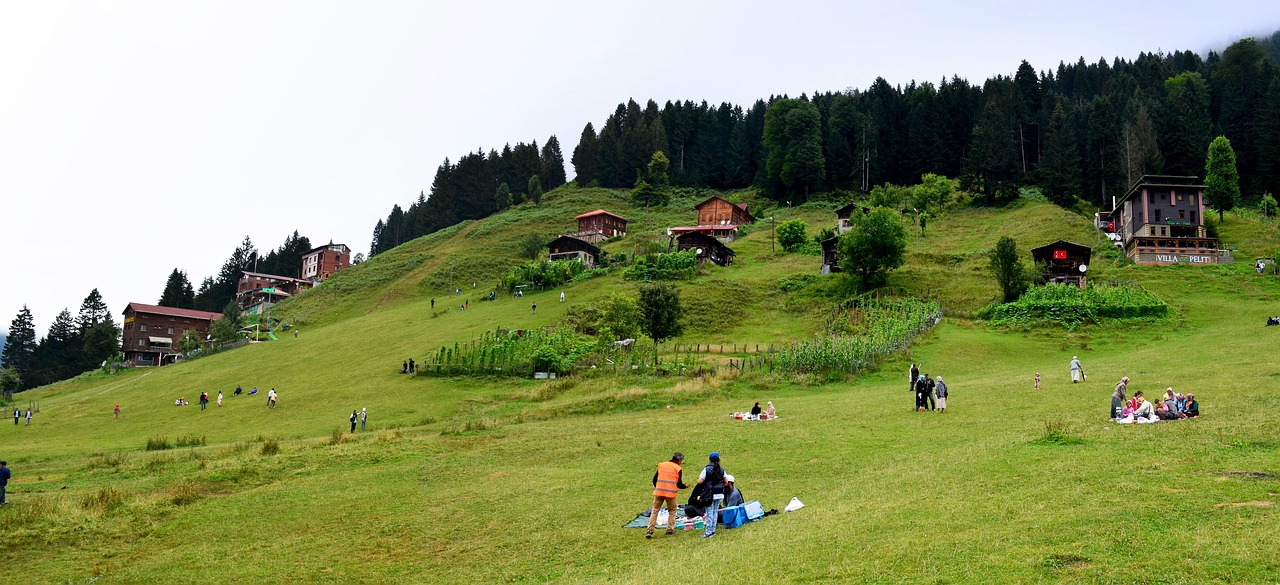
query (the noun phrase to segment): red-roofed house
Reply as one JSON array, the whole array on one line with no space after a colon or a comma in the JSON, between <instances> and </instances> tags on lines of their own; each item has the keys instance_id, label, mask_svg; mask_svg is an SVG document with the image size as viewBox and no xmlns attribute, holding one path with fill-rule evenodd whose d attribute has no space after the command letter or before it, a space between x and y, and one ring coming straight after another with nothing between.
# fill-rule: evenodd
<instances>
[{"instance_id":1,"label":"red-roofed house","mask_svg":"<svg viewBox=\"0 0 1280 585\"><path fill-rule=\"evenodd\" d=\"M194 331L201 340L205 339L212 323L223 316L219 313L135 303L129 303L124 312L122 351L125 357L125 363L131 366L155 366L173 363L181 352L181 338L189 331Z\"/></svg>"},{"instance_id":2,"label":"red-roofed house","mask_svg":"<svg viewBox=\"0 0 1280 585\"><path fill-rule=\"evenodd\" d=\"M571 236L592 243L597 243L607 238L625 236L628 220L620 216L601 209L575 216L578 222L578 233Z\"/></svg>"}]
</instances>

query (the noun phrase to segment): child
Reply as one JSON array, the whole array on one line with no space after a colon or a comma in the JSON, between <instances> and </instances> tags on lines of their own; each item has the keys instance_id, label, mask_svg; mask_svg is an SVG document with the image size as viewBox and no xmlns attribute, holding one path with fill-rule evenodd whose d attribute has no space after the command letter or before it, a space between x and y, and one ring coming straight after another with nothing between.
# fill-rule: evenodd
<instances>
[{"instance_id":1,"label":"child","mask_svg":"<svg viewBox=\"0 0 1280 585\"><path fill-rule=\"evenodd\" d=\"M1038 391L1041 389L1040 373L1036 372L1034 378L1034 382L1035 390Z\"/></svg>"}]
</instances>

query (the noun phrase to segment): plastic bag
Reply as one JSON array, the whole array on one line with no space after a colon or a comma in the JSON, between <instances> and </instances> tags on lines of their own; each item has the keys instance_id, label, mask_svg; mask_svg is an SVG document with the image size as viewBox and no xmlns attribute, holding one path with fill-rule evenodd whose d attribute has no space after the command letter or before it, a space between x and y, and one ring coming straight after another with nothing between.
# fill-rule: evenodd
<instances>
[{"instance_id":1,"label":"plastic bag","mask_svg":"<svg viewBox=\"0 0 1280 585\"><path fill-rule=\"evenodd\" d=\"M798 510L805 506L797 497L793 497L789 504L785 507L784 511L789 512Z\"/></svg>"}]
</instances>

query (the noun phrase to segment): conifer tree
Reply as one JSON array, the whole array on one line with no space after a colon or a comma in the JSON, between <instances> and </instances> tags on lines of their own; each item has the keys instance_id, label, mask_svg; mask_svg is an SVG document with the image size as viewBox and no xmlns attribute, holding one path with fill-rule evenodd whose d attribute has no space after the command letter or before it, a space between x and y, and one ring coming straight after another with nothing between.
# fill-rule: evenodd
<instances>
[{"instance_id":1,"label":"conifer tree","mask_svg":"<svg viewBox=\"0 0 1280 585\"><path fill-rule=\"evenodd\" d=\"M579 187L587 187L598 180L597 171L597 161L598 139L592 124L588 122L583 130L578 144L574 150L571 161L575 170L575 181Z\"/></svg>"},{"instance_id":2,"label":"conifer tree","mask_svg":"<svg viewBox=\"0 0 1280 585\"><path fill-rule=\"evenodd\" d=\"M1198 176L1204 168L1204 160L1208 145L1212 139L1212 123L1208 85L1199 72L1189 71L1167 79L1163 84L1164 100L1162 111L1161 151L1165 154L1165 173L1180 176Z\"/></svg>"},{"instance_id":3,"label":"conifer tree","mask_svg":"<svg viewBox=\"0 0 1280 585\"><path fill-rule=\"evenodd\" d=\"M175 268L169 276L161 297L158 302L159 306L189 309L194 308L194 290L185 272Z\"/></svg>"},{"instance_id":4,"label":"conifer tree","mask_svg":"<svg viewBox=\"0 0 1280 585\"><path fill-rule=\"evenodd\" d=\"M83 364L80 371L94 368L112 356L121 351L120 328L115 324L111 315L107 314L104 320L92 326L84 333L82 343L82 354Z\"/></svg>"},{"instance_id":5,"label":"conifer tree","mask_svg":"<svg viewBox=\"0 0 1280 585\"><path fill-rule=\"evenodd\" d=\"M527 188L527 195L529 199L535 203L535 205L540 205L543 191L540 179L538 175L534 175L529 178Z\"/></svg>"},{"instance_id":6,"label":"conifer tree","mask_svg":"<svg viewBox=\"0 0 1280 585\"><path fill-rule=\"evenodd\" d=\"M543 147L541 153L541 172L542 186L547 190L553 190L566 183L566 176L563 157L558 140L553 134Z\"/></svg>"},{"instance_id":7,"label":"conifer tree","mask_svg":"<svg viewBox=\"0 0 1280 585\"><path fill-rule=\"evenodd\" d=\"M35 365L31 381L33 386L44 385L71 377L78 373L81 362L80 348L81 337L69 310L63 309L56 317L47 334L38 344L35 353Z\"/></svg>"},{"instance_id":8,"label":"conifer tree","mask_svg":"<svg viewBox=\"0 0 1280 585\"><path fill-rule=\"evenodd\" d=\"M1210 143L1205 168L1205 186L1204 197L1209 204L1219 212L1219 221L1223 220L1223 212L1233 209L1240 199L1239 175L1236 165L1236 158L1230 141L1224 136L1219 136Z\"/></svg>"},{"instance_id":9,"label":"conifer tree","mask_svg":"<svg viewBox=\"0 0 1280 585\"><path fill-rule=\"evenodd\" d=\"M507 183L503 181L497 188L495 194L495 207L498 212L506 209L512 204L512 198L510 189Z\"/></svg>"},{"instance_id":10,"label":"conifer tree","mask_svg":"<svg viewBox=\"0 0 1280 585\"><path fill-rule=\"evenodd\" d=\"M32 313L25 304L11 322L3 350L0 354L0 367L12 368L24 383L30 380L35 366L35 353L37 344Z\"/></svg>"},{"instance_id":11,"label":"conifer tree","mask_svg":"<svg viewBox=\"0 0 1280 585\"><path fill-rule=\"evenodd\" d=\"M1080 160L1074 128L1069 124L1062 102L1058 102L1050 116L1045 151L1038 168L1041 186L1046 197L1051 201L1063 207L1068 207L1075 201L1080 192Z\"/></svg>"},{"instance_id":12,"label":"conifer tree","mask_svg":"<svg viewBox=\"0 0 1280 585\"><path fill-rule=\"evenodd\" d=\"M76 323L79 333L82 335L90 328L98 323L110 318L111 312L103 300L98 290L95 287L86 297L82 302L76 319Z\"/></svg>"}]
</instances>

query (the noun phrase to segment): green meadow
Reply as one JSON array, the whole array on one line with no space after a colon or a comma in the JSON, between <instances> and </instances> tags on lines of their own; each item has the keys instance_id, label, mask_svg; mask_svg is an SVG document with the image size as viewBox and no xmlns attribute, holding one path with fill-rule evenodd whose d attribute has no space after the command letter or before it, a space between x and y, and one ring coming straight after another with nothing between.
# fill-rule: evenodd
<instances>
[{"instance_id":1,"label":"green meadow","mask_svg":"<svg viewBox=\"0 0 1280 585\"><path fill-rule=\"evenodd\" d=\"M1254 274L1251 261L1280 249L1276 225L1230 214L1220 228L1224 243L1238 249L1236 265L1136 267L1107 252L1085 218L1030 199L1002 209L960 207L930 221L924 236L911 235L907 264L892 274L884 291L939 299L947 317L906 351L853 380L720 371L702 377L588 373L549 381L399 375L401 364L495 329L534 329L561 320L570 307L638 288L614 272L552 290L482 301L515 257L515 242L525 234L573 232L573 215L602 207L633 220L627 236L604 249L629 254L666 243L665 228L693 222L692 205L711 193L682 193L664 210L637 209L619 191L562 188L542 201L426 236L378 256L273 309L301 333L165 367L87 376L14 396L41 405L30 427L0 422L0 455L14 471L0 519L0 565L26 582L435 583L567 582L651 583L668 579L736 583L1280 583L1280 361L1275 358L1280 327L1264 328L1266 317L1279 314L1280 276ZM773 252L767 220L804 219L811 235L835 223L834 202L774 209L745 191L725 196L750 203L760 221L734 243L735 263L679 283L687 330L675 343L726 346L703 359L722 364L745 346L780 344L815 336L836 297L849 291L841 278L817 278L820 256ZM1096 247L1091 279L1140 284L1173 307L1169 319L1088 324L1071 330L1049 324L996 328L976 316L999 292L987 269L987 254L1002 234L1015 237L1022 252L1060 238ZM686 453L685 480L694 480L709 451L718 451L746 497L780 510L795 496L806 506L700 540L693 531L645 540L643 530L621 528L651 502L654 467L677 450ZM1198 420L1122 426L1106 422L1113 385L1124 374L1150 396L1170 387L1197 395L1204 415ZM912 362L945 379L951 392L946 413L915 413L905 374ZM727 415L772 400L783 418L766 423L734 421ZM1067 364L1074 354L1083 361L1089 380L1071 385ZM369 410L369 429L348 433L351 410ZM200 391L224 394L222 407L195 405ZM265 408L270 387L281 394L277 409ZM260 394L231 396L237 384Z\"/></svg>"}]
</instances>

